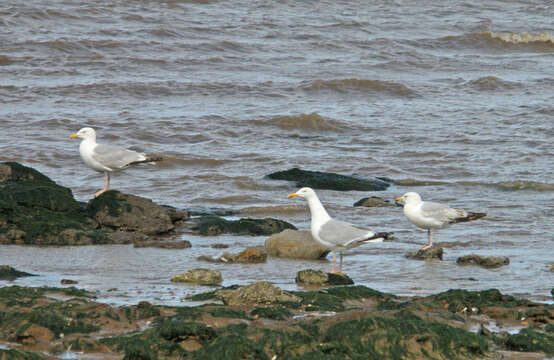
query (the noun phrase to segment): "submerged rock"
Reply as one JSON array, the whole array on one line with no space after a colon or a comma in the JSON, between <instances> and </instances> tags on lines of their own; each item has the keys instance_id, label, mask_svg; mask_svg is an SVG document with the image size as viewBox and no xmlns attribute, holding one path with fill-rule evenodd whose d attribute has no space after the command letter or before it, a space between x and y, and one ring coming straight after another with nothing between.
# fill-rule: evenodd
<instances>
[{"instance_id":1,"label":"submerged rock","mask_svg":"<svg viewBox=\"0 0 554 360\"><path fill-rule=\"evenodd\" d=\"M297 188L306 187L310 187L316 189L324 189L344 191L358 190L361 191L381 191L386 189L392 184L392 180L381 178L374 178L370 180L361 179L354 177L331 173L315 171L308 171L297 168L293 168L285 171L280 171L267 175L269 179L294 181Z\"/></svg>"},{"instance_id":2,"label":"submerged rock","mask_svg":"<svg viewBox=\"0 0 554 360\"><path fill-rule=\"evenodd\" d=\"M316 242L313 238L310 231L300 231L287 229L277 234L272 235L266 240L264 245L267 252L270 256L286 258L305 259L321 259L326 257L330 250L323 247Z\"/></svg>"},{"instance_id":3,"label":"submerged rock","mask_svg":"<svg viewBox=\"0 0 554 360\"><path fill-rule=\"evenodd\" d=\"M395 204L388 200L386 200L382 198L374 196L370 196L372 197L368 197L360 199L360 200L353 204L353 206L374 207L376 207L395 206Z\"/></svg>"},{"instance_id":4,"label":"submerged rock","mask_svg":"<svg viewBox=\"0 0 554 360\"><path fill-rule=\"evenodd\" d=\"M25 272L19 271L10 266L6 265L0 265L0 280L13 280L20 277L36 276L36 275Z\"/></svg>"},{"instance_id":5,"label":"submerged rock","mask_svg":"<svg viewBox=\"0 0 554 360\"><path fill-rule=\"evenodd\" d=\"M164 206L157 205L152 200L137 196L128 194L124 194L115 190L111 190L104 193L100 196L89 201L87 208L88 215L96 221L102 228L106 228L112 230L138 232L149 235L160 234L166 233L174 228L174 223L180 220L184 220L188 218L188 213Z\"/></svg>"},{"instance_id":6,"label":"submerged rock","mask_svg":"<svg viewBox=\"0 0 554 360\"><path fill-rule=\"evenodd\" d=\"M316 286L333 285L349 285L354 284L353 280L345 274L339 273L327 273L320 270L306 269L298 272L295 279L295 282L301 285L312 285Z\"/></svg>"},{"instance_id":7,"label":"submerged rock","mask_svg":"<svg viewBox=\"0 0 554 360\"><path fill-rule=\"evenodd\" d=\"M204 285L216 285L222 283L222 276L220 271L216 270L212 270L199 268L200 269L193 269L189 270L185 273L171 277L171 282L189 282L196 283Z\"/></svg>"},{"instance_id":8,"label":"submerged rock","mask_svg":"<svg viewBox=\"0 0 554 360\"><path fill-rule=\"evenodd\" d=\"M291 224L281 220L271 218L257 219L244 218L239 220L227 220L217 216L211 215L203 216L197 220L196 226L192 229L198 231L201 235L212 236L226 233L257 236L262 235L269 235L283 231L285 229L297 229Z\"/></svg>"},{"instance_id":9,"label":"submerged rock","mask_svg":"<svg viewBox=\"0 0 554 360\"><path fill-rule=\"evenodd\" d=\"M511 262L508 257L481 256L479 255L469 254L471 255L466 255L458 258L456 262L461 265L477 265L486 268L496 268L507 265Z\"/></svg>"},{"instance_id":10,"label":"submerged rock","mask_svg":"<svg viewBox=\"0 0 554 360\"><path fill-rule=\"evenodd\" d=\"M219 290L215 292L215 295L227 305L261 304L266 304L284 302L300 302L300 298L294 295L282 290L268 282L260 281L252 284L240 287L234 290Z\"/></svg>"},{"instance_id":11,"label":"submerged rock","mask_svg":"<svg viewBox=\"0 0 554 360\"><path fill-rule=\"evenodd\" d=\"M210 262L237 263L263 263L267 261L267 253L263 247L248 247L239 253L235 254L225 253L219 257L213 258L203 255L199 257L199 260L204 260Z\"/></svg>"},{"instance_id":12,"label":"submerged rock","mask_svg":"<svg viewBox=\"0 0 554 360\"><path fill-rule=\"evenodd\" d=\"M433 259L437 259L442 260L443 258L443 248L439 246L433 245L432 247L425 249L420 249L414 252L410 252L405 255L407 258L414 259L424 260Z\"/></svg>"},{"instance_id":13,"label":"submerged rock","mask_svg":"<svg viewBox=\"0 0 554 360\"><path fill-rule=\"evenodd\" d=\"M133 243L135 248L150 247L162 248L167 249L182 249L189 248L193 245L187 240L177 241L170 241L150 240L152 241L146 240L137 240Z\"/></svg>"}]
</instances>

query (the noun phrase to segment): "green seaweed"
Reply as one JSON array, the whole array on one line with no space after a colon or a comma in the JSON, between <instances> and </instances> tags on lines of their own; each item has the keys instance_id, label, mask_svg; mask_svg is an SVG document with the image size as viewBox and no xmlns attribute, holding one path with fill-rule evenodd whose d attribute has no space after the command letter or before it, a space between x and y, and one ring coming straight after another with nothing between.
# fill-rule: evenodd
<instances>
[{"instance_id":1,"label":"green seaweed","mask_svg":"<svg viewBox=\"0 0 554 360\"><path fill-rule=\"evenodd\" d=\"M217 337L214 341L206 344L200 349L194 353L194 360L269 360L269 357L264 352L262 347L255 342L243 336L235 334L230 334Z\"/></svg>"},{"instance_id":2,"label":"green seaweed","mask_svg":"<svg viewBox=\"0 0 554 360\"><path fill-rule=\"evenodd\" d=\"M113 217L119 217L122 213L131 211L132 207L125 199L120 196L120 192L116 190L109 190L104 193L100 196L93 199L88 203L86 211L89 216L92 217L98 212L107 210L107 214Z\"/></svg>"},{"instance_id":3,"label":"green seaweed","mask_svg":"<svg viewBox=\"0 0 554 360\"><path fill-rule=\"evenodd\" d=\"M259 307L251 311L250 314L251 316L264 318L276 320L285 320L293 315L286 307L277 305L272 307Z\"/></svg>"},{"instance_id":4,"label":"green seaweed","mask_svg":"<svg viewBox=\"0 0 554 360\"><path fill-rule=\"evenodd\" d=\"M525 352L535 352L539 351L550 355L554 355L554 336L538 332L530 328L523 328L518 334L510 335L505 341L506 347L511 350Z\"/></svg>"},{"instance_id":5,"label":"green seaweed","mask_svg":"<svg viewBox=\"0 0 554 360\"><path fill-rule=\"evenodd\" d=\"M26 351L15 349L0 349L0 359L13 360L43 360L47 358L38 353Z\"/></svg>"},{"instance_id":6,"label":"green seaweed","mask_svg":"<svg viewBox=\"0 0 554 360\"><path fill-rule=\"evenodd\" d=\"M488 306L494 306L513 307L530 304L531 303L527 300L518 299L509 295L503 295L498 289L492 289L480 291L471 291L459 289L453 289L445 292L430 296L426 298L427 300L438 301L448 305L449 311L454 312L464 311L464 309L472 309L473 307L482 308Z\"/></svg>"},{"instance_id":7,"label":"green seaweed","mask_svg":"<svg viewBox=\"0 0 554 360\"><path fill-rule=\"evenodd\" d=\"M121 307L121 309L125 315L127 319L131 321L145 319L160 316L160 311L158 307L154 306L148 302L144 301L140 301L137 305L133 306L125 306Z\"/></svg>"},{"instance_id":8,"label":"green seaweed","mask_svg":"<svg viewBox=\"0 0 554 360\"><path fill-rule=\"evenodd\" d=\"M224 307L220 307L216 308L203 310L206 312L210 314L215 317L232 318L237 318L251 320L251 318L247 315L245 311L241 310L237 310Z\"/></svg>"}]
</instances>

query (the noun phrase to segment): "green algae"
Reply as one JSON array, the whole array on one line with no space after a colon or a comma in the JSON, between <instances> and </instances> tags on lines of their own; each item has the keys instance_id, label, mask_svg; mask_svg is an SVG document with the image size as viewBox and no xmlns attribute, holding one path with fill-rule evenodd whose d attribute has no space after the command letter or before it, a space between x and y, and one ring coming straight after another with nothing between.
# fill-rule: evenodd
<instances>
[{"instance_id":1,"label":"green algae","mask_svg":"<svg viewBox=\"0 0 554 360\"><path fill-rule=\"evenodd\" d=\"M86 209L87 213L90 217L94 217L97 212L103 211L107 211L108 215L115 217L119 216L125 212L129 212L132 210L132 206L125 199L121 197L121 193L116 190L109 190L104 193L100 196L93 199L89 202Z\"/></svg>"},{"instance_id":2,"label":"green algae","mask_svg":"<svg viewBox=\"0 0 554 360\"><path fill-rule=\"evenodd\" d=\"M127 319L131 321L145 319L160 316L160 309L145 301L141 301L135 306L125 306L121 307L122 312L124 313Z\"/></svg>"},{"instance_id":3,"label":"green algae","mask_svg":"<svg viewBox=\"0 0 554 360\"><path fill-rule=\"evenodd\" d=\"M549 355L554 355L554 336L536 331L530 328L523 328L518 334L510 335L505 341L505 346L511 350L525 352L543 352Z\"/></svg>"},{"instance_id":4,"label":"green algae","mask_svg":"<svg viewBox=\"0 0 554 360\"><path fill-rule=\"evenodd\" d=\"M278 320L285 320L293 315L286 307L282 306L275 306L273 307L259 307L251 311L250 314L251 316L269 319Z\"/></svg>"},{"instance_id":5,"label":"green algae","mask_svg":"<svg viewBox=\"0 0 554 360\"><path fill-rule=\"evenodd\" d=\"M241 310L237 310L224 307L217 307L219 308L209 309L205 309L204 311L210 314L215 317L230 318L237 318L251 320L251 318L247 315L245 311Z\"/></svg>"},{"instance_id":6,"label":"green algae","mask_svg":"<svg viewBox=\"0 0 554 360\"><path fill-rule=\"evenodd\" d=\"M0 349L0 359L13 360L43 360L47 358L34 352L25 351L14 349Z\"/></svg>"},{"instance_id":7,"label":"green algae","mask_svg":"<svg viewBox=\"0 0 554 360\"><path fill-rule=\"evenodd\" d=\"M500 306L508 308L524 305L531 303L527 300L518 299L509 295L503 295L498 289L492 289L480 291L471 291L459 289L448 290L448 291L427 297L426 300L438 301L444 304L448 304L448 310L452 312L460 312L475 308L480 309L489 306Z\"/></svg>"},{"instance_id":8,"label":"green algae","mask_svg":"<svg viewBox=\"0 0 554 360\"><path fill-rule=\"evenodd\" d=\"M328 288L317 291L310 291L304 292L300 291L291 293L301 298L301 306L307 311L343 311L346 309L343 304L345 300L358 300L372 298L379 300L384 299L391 299L396 297L390 294L382 293L376 290L363 286L338 286L336 287Z\"/></svg>"},{"instance_id":9,"label":"green algae","mask_svg":"<svg viewBox=\"0 0 554 360\"><path fill-rule=\"evenodd\" d=\"M215 340L205 345L200 349L194 353L194 359L197 360L269 360L269 358L264 352L262 347L255 342L243 336L235 334L230 334L217 337Z\"/></svg>"}]
</instances>

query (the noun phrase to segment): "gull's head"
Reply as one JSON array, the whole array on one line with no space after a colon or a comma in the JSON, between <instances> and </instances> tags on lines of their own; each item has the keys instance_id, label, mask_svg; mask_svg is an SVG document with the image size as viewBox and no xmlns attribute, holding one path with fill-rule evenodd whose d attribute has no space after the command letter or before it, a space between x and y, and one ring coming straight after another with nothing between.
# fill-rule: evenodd
<instances>
[{"instance_id":1,"label":"gull's head","mask_svg":"<svg viewBox=\"0 0 554 360\"><path fill-rule=\"evenodd\" d=\"M311 199L312 198L317 197L315 191L312 189L308 187L305 187L300 189L294 193L289 194L288 197L289 198L297 197L301 197L307 200Z\"/></svg>"},{"instance_id":2,"label":"gull's head","mask_svg":"<svg viewBox=\"0 0 554 360\"><path fill-rule=\"evenodd\" d=\"M414 192L410 192L406 193L400 197L395 198L395 202L398 204L404 204L404 205L408 203L416 203L421 202L421 198L419 194Z\"/></svg>"},{"instance_id":3,"label":"gull's head","mask_svg":"<svg viewBox=\"0 0 554 360\"><path fill-rule=\"evenodd\" d=\"M76 138L80 138L84 140L95 140L96 138L96 134L94 129L89 127L85 127L80 129L77 133L71 135L68 137L72 139Z\"/></svg>"}]
</instances>

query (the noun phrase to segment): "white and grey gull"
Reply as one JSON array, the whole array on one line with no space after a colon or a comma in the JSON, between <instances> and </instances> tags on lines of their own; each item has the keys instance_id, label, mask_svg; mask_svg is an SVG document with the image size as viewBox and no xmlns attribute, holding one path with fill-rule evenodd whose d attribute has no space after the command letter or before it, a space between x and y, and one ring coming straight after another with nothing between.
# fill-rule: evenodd
<instances>
[{"instance_id":1,"label":"white and grey gull","mask_svg":"<svg viewBox=\"0 0 554 360\"><path fill-rule=\"evenodd\" d=\"M403 211L408 220L415 225L428 231L428 242L420 250L424 250L432 247L433 230L445 228L455 223L464 222L475 220L486 216L486 213L481 213L471 212L461 209L451 208L445 205L435 202L423 201L418 193L413 192L409 192L395 199L396 203L403 203Z\"/></svg>"},{"instance_id":2,"label":"white and grey gull","mask_svg":"<svg viewBox=\"0 0 554 360\"><path fill-rule=\"evenodd\" d=\"M109 189L110 173L121 170L133 165L144 163L152 163L161 160L161 158L150 158L141 153L112 145L100 144L96 143L96 134L95 130L89 127L84 127L76 133L69 136L71 139L78 138L82 139L79 149L80 155L86 166L96 171L104 173L104 188L94 194L96 198Z\"/></svg>"},{"instance_id":3,"label":"white and grey gull","mask_svg":"<svg viewBox=\"0 0 554 360\"><path fill-rule=\"evenodd\" d=\"M316 194L314 190L308 187L300 188L297 192L288 195L289 198L300 197L307 200L311 216L311 233L313 238L324 247L333 251L333 266L331 272L336 273L336 252L339 252L340 260L338 272L342 272L342 251L356 247L366 243L370 243L381 242L392 234L384 232L377 233L365 228L356 226L346 222L335 220L329 215Z\"/></svg>"}]
</instances>

